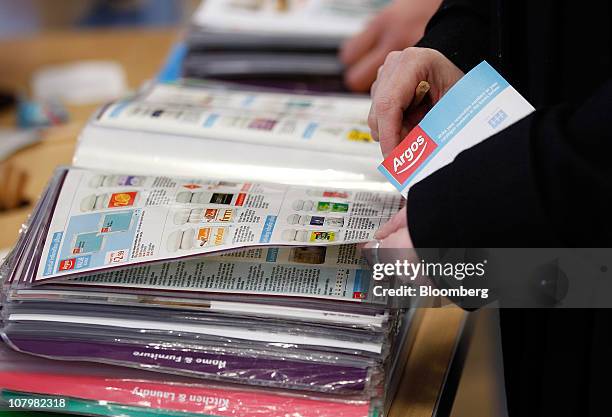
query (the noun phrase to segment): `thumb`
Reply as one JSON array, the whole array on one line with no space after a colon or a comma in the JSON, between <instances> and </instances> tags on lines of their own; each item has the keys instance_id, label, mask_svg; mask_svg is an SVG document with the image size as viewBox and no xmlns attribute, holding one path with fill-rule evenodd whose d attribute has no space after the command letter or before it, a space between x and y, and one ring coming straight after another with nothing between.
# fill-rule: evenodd
<instances>
[{"instance_id":1,"label":"thumb","mask_svg":"<svg viewBox=\"0 0 612 417\"><path fill-rule=\"evenodd\" d=\"M379 249L413 249L413 244L407 227L402 227L389 235L380 241Z\"/></svg>"},{"instance_id":2,"label":"thumb","mask_svg":"<svg viewBox=\"0 0 612 417\"><path fill-rule=\"evenodd\" d=\"M401 228L383 239L378 250L378 254L380 262L385 263L394 263L399 260L400 261L407 260L412 261L416 258L412 242L407 228Z\"/></svg>"},{"instance_id":3,"label":"thumb","mask_svg":"<svg viewBox=\"0 0 612 417\"><path fill-rule=\"evenodd\" d=\"M374 238L380 240L384 239L392 233L403 227L407 227L406 206L399 211L400 212L395 213L391 219L386 223L374 234Z\"/></svg>"},{"instance_id":4,"label":"thumb","mask_svg":"<svg viewBox=\"0 0 612 417\"><path fill-rule=\"evenodd\" d=\"M408 229L403 227L390 234L386 237L377 241L367 243L363 249L363 253L370 265L377 263L393 263L399 260L411 260L416 259L416 255Z\"/></svg>"}]
</instances>

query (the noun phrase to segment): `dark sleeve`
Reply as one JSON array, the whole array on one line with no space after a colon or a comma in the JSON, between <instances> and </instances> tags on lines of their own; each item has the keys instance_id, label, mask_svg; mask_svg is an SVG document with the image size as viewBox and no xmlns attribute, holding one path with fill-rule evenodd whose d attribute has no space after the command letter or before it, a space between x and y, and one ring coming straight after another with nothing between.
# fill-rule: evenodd
<instances>
[{"instance_id":1,"label":"dark sleeve","mask_svg":"<svg viewBox=\"0 0 612 417\"><path fill-rule=\"evenodd\" d=\"M436 14L430 20L423 38L416 46L438 50L464 72L468 71L485 59L491 60L491 43L492 39L491 30L492 24L491 19L494 0L445 0Z\"/></svg>"},{"instance_id":2,"label":"dark sleeve","mask_svg":"<svg viewBox=\"0 0 612 417\"><path fill-rule=\"evenodd\" d=\"M433 247L608 247L612 242L612 219L609 206L603 203L612 195L612 132L609 110L612 106L612 80L610 80L586 102L575 108L563 105L537 112L487 140L461 153L454 162L436 172L413 187L408 195L407 208L409 228L415 246L424 248Z\"/></svg>"}]
</instances>

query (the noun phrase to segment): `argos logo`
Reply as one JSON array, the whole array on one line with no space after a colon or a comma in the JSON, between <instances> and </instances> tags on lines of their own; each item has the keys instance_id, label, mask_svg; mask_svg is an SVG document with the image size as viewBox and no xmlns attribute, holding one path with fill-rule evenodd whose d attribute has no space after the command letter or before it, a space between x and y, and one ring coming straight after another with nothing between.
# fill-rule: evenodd
<instances>
[{"instance_id":1,"label":"argos logo","mask_svg":"<svg viewBox=\"0 0 612 417\"><path fill-rule=\"evenodd\" d=\"M400 174L408 170L420 161L422 155L427 148L427 144L423 136L419 135L406 149L399 157L395 157L393 161L395 174Z\"/></svg>"},{"instance_id":2,"label":"argos logo","mask_svg":"<svg viewBox=\"0 0 612 417\"><path fill-rule=\"evenodd\" d=\"M408 179L438 146L419 126L416 126L382 163L384 167L391 175L396 180L402 185Z\"/></svg>"}]
</instances>

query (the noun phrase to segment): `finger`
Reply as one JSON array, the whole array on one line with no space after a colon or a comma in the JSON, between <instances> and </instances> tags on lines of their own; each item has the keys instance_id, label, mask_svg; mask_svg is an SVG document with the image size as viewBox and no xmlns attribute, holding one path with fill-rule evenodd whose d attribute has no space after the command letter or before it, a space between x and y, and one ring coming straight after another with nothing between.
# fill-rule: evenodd
<instances>
[{"instance_id":1,"label":"finger","mask_svg":"<svg viewBox=\"0 0 612 417\"><path fill-rule=\"evenodd\" d=\"M379 249L406 249L413 248L412 242L407 228L404 227L397 230L389 235L381 241Z\"/></svg>"},{"instance_id":2,"label":"finger","mask_svg":"<svg viewBox=\"0 0 612 417\"><path fill-rule=\"evenodd\" d=\"M367 119L369 127L371 131L371 135L373 140L378 142L379 138L378 137L378 130L377 125L374 108L371 103ZM378 74L379 74L377 78L372 85L370 92L370 97L373 97L375 95L376 89L378 82L378 78L383 68L382 64L378 70Z\"/></svg>"},{"instance_id":3,"label":"finger","mask_svg":"<svg viewBox=\"0 0 612 417\"><path fill-rule=\"evenodd\" d=\"M416 258L409 232L407 228L401 228L391 234L384 239L380 241L380 245L378 249L378 258L380 263L394 263L398 260L407 260L411 261Z\"/></svg>"},{"instance_id":4,"label":"finger","mask_svg":"<svg viewBox=\"0 0 612 417\"><path fill-rule=\"evenodd\" d=\"M371 133L372 139L377 142L379 141L378 132L377 117L376 119L374 106L375 105L371 104L370 109L368 116L368 125L370 129Z\"/></svg>"},{"instance_id":5,"label":"finger","mask_svg":"<svg viewBox=\"0 0 612 417\"><path fill-rule=\"evenodd\" d=\"M374 111L373 117L379 141L384 137L387 142L390 140L389 135L393 136L398 135L401 128L401 118L403 117L399 112L401 107L395 98L396 92L391 90L388 86L395 81L394 75L396 71L401 52L394 51L388 54L382 66L379 71L375 93L372 97L372 107ZM396 124L399 119L399 125L397 128L398 132L393 132L393 123L389 123L392 119ZM381 143L381 150L385 158L387 154L387 146Z\"/></svg>"},{"instance_id":6,"label":"finger","mask_svg":"<svg viewBox=\"0 0 612 417\"><path fill-rule=\"evenodd\" d=\"M377 122L378 140L380 143L381 150L384 158L386 158L391 152L401 141L401 137L403 114L403 109L399 106L390 101L389 105L385 105L377 113Z\"/></svg>"},{"instance_id":7,"label":"finger","mask_svg":"<svg viewBox=\"0 0 612 417\"><path fill-rule=\"evenodd\" d=\"M370 89L370 97L373 97L376 93L377 86L379 82L380 74L382 73L383 69L383 65L382 65L378 68L377 73L377 77L373 83Z\"/></svg>"},{"instance_id":8,"label":"finger","mask_svg":"<svg viewBox=\"0 0 612 417\"><path fill-rule=\"evenodd\" d=\"M376 90L376 88L378 80L378 75L377 78L372 84L370 88L370 97L371 97L375 94ZM381 69L379 67L378 72L379 74Z\"/></svg>"},{"instance_id":9,"label":"finger","mask_svg":"<svg viewBox=\"0 0 612 417\"><path fill-rule=\"evenodd\" d=\"M406 55L403 55L401 60L398 55L390 62L392 66L391 70L386 68L382 73L376 88L376 95L373 99L374 113L376 120L377 129L382 151L385 157L400 143L403 124L404 111L410 105L417 85L419 81L417 81L418 75L411 67L412 65L404 59Z\"/></svg>"},{"instance_id":10,"label":"finger","mask_svg":"<svg viewBox=\"0 0 612 417\"><path fill-rule=\"evenodd\" d=\"M349 39L341 45L340 54L340 60L347 66L352 66L370 50L374 47L382 32L383 27L382 22L382 18L377 17L370 22L363 31Z\"/></svg>"},{"instance_id":11,"label":"finger","mask_svg":"<svg viewBox=\"0 0 612 417\"><path fill-rule=\"evenodd\" d=\"M379 44L372 50L366 54L352 66L347 71L345 75L345 83L352 91L361 91L365 92L369 90L376 78L380 67L383 63L389 51L389 49L383 44Z\"/></svg>"},{"instance_id":12,"label":"finger","mask_svg":"<svg viewBox=\"0 0 612 417\"><path fill-rule=\"evenodd\" d=\"M398 260L406 260L413 261L417 259L416 253L413 249L412 242L407 228L402 228L387 236L385 239L369 242L364 246L362 252L368 263L372 266L376 263L394 263Z\"/></svg>"},{"instance_id":13,"label":"finger","mask_svg":"<svg viewBox=\"0 0 612 417\"><path fill-rule=\"evenodd\" d=\"M373 139L378 142L379 140L379 130L376 103L376 97L378 97L378 86L387 78L386 74L392 72L394 59L392 54L389 54L382 65L377 69L377 78L373 84L371 90L372 103L368 117L368 124L371 130L371 134Z\"/></svg>"},{"instance_id":14,"label":"finger","mask_svg":"<svg viewBox=\"0 0 612 417\"><path fill-rule=\"evenodd\" d=\"M403 140L421 121L430 109L432 107L428 104L422 104L414 109L410 109L404 113L403 125L401 130L400 139Z\"/></svg>"},{"instance_id":15,"label":"finger","mask_svg":"<svg viewBox=\"0 0 612 417\"><path fill-rule=\"evenodd\" d=\"M371 102L370 109L368 115L367 121L371 132L372 139L377 142L379 141L377 120L373 99ZM378 77L372 85L371 90L371 97L375 97L376 89L379 81ZM378 70L379 75L383 71L383 65Z\"/></svg>"},{"instance_id":16,"label":"finger","mask_svg":"<svg viewBox=\"0 0 612 417\"><path fill-rule=\"evenodd\" d=\"M374 234L374 239L384 239L392 233L398 230L398 229L407 227L407 222L406 209L405 207L398 212L386 223Z\"/></svg>"}]
</instances>

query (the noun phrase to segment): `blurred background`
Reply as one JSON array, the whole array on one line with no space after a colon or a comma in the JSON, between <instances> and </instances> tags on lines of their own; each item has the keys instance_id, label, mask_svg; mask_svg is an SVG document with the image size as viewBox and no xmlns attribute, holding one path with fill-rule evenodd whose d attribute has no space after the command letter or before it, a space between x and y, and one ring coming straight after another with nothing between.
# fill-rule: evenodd
<instances>
[{"instance_id":1,"label":"blurred background","mask_svg":"<svg viewBox=\"0 0 612 417\"><path fill-rule=\"evenodd\" d=\"M176 26L186 23L200 1L195 0L42 0L0 0L0 38L7 38L19 36L32 35L44 30L58 30L65 29L130 26L153 27Z\"/></svg>"}]
</instances>

